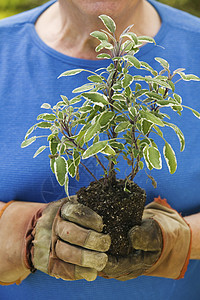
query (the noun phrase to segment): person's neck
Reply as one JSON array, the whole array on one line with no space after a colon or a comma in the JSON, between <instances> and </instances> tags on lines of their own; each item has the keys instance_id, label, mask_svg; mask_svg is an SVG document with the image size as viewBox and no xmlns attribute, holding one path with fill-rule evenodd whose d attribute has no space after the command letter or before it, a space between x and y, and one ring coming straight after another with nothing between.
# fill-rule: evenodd
<instances>
[{"instance_id":1,"label":"person's neck","mask_svg":"<svg viewBox=\"0 0 200 300\"><path fill-rule=\"evenodd\" d=\"M68 4L66 1L60 1L52 5L46 10L41 15L36 22L35 27L38 34L43 41L45 43L52 48L66 55L78 58L95 60L96 56L95 48L98 44L98 41L90 36L90 33L95 30L105 29L97 15L86 15L81 11ZM121 12L120 15L113 15L109 14L115 21L117 28L116 37L129 25L135 24L132 29L137 35L147 35L153 37L156 35L159 30L161 25L161 21L159 16L155 9L145 0L139 0L141 1L136 1L135 6L131 9Z\"/></svg>"}]
</instances>

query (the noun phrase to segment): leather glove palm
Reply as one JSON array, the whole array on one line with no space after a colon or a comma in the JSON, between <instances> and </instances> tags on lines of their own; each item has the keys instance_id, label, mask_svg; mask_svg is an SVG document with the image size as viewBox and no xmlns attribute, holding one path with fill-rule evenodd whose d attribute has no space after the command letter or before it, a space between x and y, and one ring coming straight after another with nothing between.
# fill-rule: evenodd
<instances>
[{"instance_id":1,"label":"leather glove palm","mask_svg":"<svg viewBox=\"0 0 200 300\"><path fill-rule=\"evenodd\" d=\"M141 226L136 226L131 229L128 234L130 242L131 248L130 254L126 257L117 258L115 257L109 256L108 263L100 275L106 278L113 278L124 281L135 278L141 275L145 275L163 277L175 279L183 278L185 272L189 261L191 242L191 234L189 226L181 216L167 204L165 199L156 198L155 201L145 207Z\"/></svg>"}]
</instances>

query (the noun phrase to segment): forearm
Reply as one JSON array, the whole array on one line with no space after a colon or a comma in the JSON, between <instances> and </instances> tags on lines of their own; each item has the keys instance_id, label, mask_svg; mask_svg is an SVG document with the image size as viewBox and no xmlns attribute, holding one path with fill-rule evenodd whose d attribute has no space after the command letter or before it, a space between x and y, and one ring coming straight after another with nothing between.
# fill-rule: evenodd
<instances>
[{"instance_id":1,"label":"forearm","mask_svg":"<svg viewBox=\"0 0 200 300\"><path fill-rule=\"evenodd\" d=\"M184 218L189 225L190 225L192 232L192 243L191 254L190 259L200 259L200 213L196 213L198 214L191 215Z\"/></svg>"}]
</instances>

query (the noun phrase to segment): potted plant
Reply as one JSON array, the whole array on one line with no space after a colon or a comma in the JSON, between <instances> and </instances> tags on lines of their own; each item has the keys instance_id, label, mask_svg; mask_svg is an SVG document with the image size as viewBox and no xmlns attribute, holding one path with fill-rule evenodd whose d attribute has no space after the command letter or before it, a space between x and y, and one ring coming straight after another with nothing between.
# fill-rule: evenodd
<instances>
[{"instance_id":1,"label":"potted plant","mask_svg":"<svg viewBox=\"0 0 200 300\"><path fill-rule=\"evenodd\" d=\"M109 16L101 15L100 17L107 30L95 31L90 34L101 42L95 50L100 53L96 58L112 60L108 67L93 72L82 69L67 70L58 77L67 76L74 76L82 72L89 72L88 82L82 86L76 88L73 92L79 94L70 100L65 96L61 95L61 100L52 107L47 103L42 104L42 108L51 111L41 114L37 118L38 122L29 129L21 146L25 147L33 143L39 136L29 136L37 128L45 128L51 131L47 139L49 144L40 147L33 156L35 157L48 148L50 149L50 161L51 167L60 185L65 187L66 194L69 198L68 190L69 176L74 177L79 181L79 166L82 165L95 180L87 187L82 188L77 192L78 201L90 207L102 216L105 224L104 233L110 233L112 242L109 252L115 255L122 256L129 253L129 244L126 237L129 229L133 226L141 223L142 215L147 194L134 181L135 176L146 166L147 170L162 169L162 160L160 151L152 136L157 135L164 141L163 155L171 174L176 171L177 165L175 153L170 144L165 138L162 129L166 126L172 128L177 135L180 142L181 151L184 150L185 142L183 133L176 125L169 122L170 118L163 109L167 108L172 110L180 116L183 108L189 108L196 117L200 119L200 114L192 108L183 105L181 96L175 92L175 85L180 81L200 80L197 76L191 74L186 75L181 68L171 72L167 61L156 56L155 60L163 67L159 73L151 67L148 63L138 60L135 55L144 43L155 43L153 38L142 36L138 37L130 30L132 26L127 27L117 41L115 35L116 25ZM98 165L102 170L102 178L96 178L85 164L85 159L95 158ZM124 175L124 179L118 179L117 173L121 171L118 165L121 156L129 170L128 174ZM129 74L132 67L148 74L143 76ZM152 184L156 187L156 180L146 171L147 176L152 180Z\"/></svg>"}]
</instances>

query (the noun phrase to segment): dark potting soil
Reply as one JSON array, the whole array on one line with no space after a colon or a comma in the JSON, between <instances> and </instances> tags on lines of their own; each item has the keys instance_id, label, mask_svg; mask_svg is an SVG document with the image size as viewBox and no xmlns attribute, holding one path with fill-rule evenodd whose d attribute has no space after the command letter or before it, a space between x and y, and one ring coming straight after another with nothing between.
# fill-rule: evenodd
<instances>
[{"instance_id":1,"label":"dark potting soil","mask_svg":"<svg viewBox=\"0 0 200 300\"><path fill-rule=\"evenodd\" d=\"M106 181L104 178L97 181L91 182L88 187L84 187L79 190L77 194L78 202L83 204L89 207L99 214L103 219L104 224L105 224L103 232L105 233L109 233L112 241L111 246L108 252L109 254L117 256L125 256L129 253L130 249L129 242L127 236L129 230L135 225L141 225L142 216L146 199L146 194L144 190L140 188L137 184L133 182L127 183L126 187L131 193L124 191L125 180L117 180L110 182Z\"/></svg>"}]
</instances>

